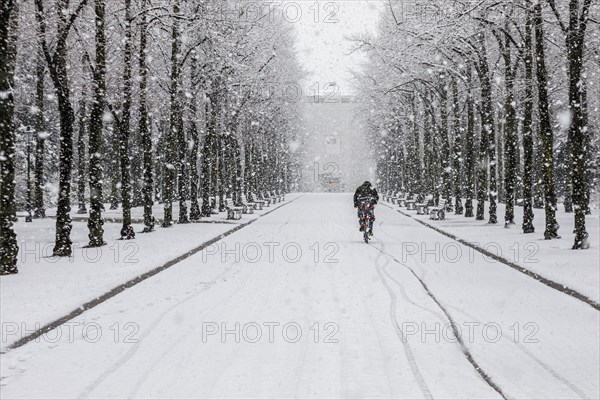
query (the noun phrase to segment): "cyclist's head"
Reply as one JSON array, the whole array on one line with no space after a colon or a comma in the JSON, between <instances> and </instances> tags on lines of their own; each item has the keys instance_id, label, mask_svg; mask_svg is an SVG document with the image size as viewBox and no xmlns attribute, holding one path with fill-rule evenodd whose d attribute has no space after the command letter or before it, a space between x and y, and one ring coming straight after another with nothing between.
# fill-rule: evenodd
<instances>
[{"instance_id":1,"label":"cyclist's head","mask_svg":"<svg viewBox=\"0 0 600 400\"><path fill-rule=\"evenodd\" d=\"M363 186L366 186L371 187L371 183L369 181L365 181L363 184Z\"/></svg>"}]
</instances>

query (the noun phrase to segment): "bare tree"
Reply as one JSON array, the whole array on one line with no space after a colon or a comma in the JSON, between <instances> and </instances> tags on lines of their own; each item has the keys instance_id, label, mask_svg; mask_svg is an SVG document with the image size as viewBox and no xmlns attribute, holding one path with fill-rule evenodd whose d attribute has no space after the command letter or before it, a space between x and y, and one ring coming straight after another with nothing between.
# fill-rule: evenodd
<instances>
[{"instance_id":1,"label":"bare tree","mask_svg":"<svg viewBox=\"0 0 600 400\"><path fill-rule=\"evenodd\" d=\"M535 37L536 71L538 95L539 128L539 132L542 142L542 171L543 175L545 214L546 219L544 235L545 239L553 239L558 237L558 230L559 226L556 220L555 214L556 210L556 200L554 176L553 146L554 142L553 132L550 122L549 105L547 83L547 74L545 61L544 38L541 2L537 2L533 8L533 13Z\"/></svg>"},{"instance_id":2,"label":"bare tree","mask_svg":"<svg viewBox=\"0 0 600 400\"><path fill-rule=\"evenodd\" d=\"M14 165L15 149L14 104L14 73L17 48L16 39L16 34L19 8L16 1L8 0L0 2L0 114L0 160L1 164L0 179L0 275L14 274L18 272L17 265L17 257L19 249L13 226L16 217L15 198L15 169Z\"/></svg>"},{"instance_id":3,"label":"bare tree","mask_svg":"<svg viewBox=\"0 0 600 400\"><path fill-rule=\"evenodd\" d=\"M103 236L104 234L102 212L103 207L102 198L102 180L103 170L102 165L103 141L102 137L103 127L103 117L106 104L106 83L105 79L106 71L105 17L105 0L94 0L96 35L96 59L93 73L94 97L91 110L90 121L89 146L90 215L88 221L89 235L89 247L97 247L105 244Z\"/></svg>"},{"instance_id":4,"label":"bare tree","mask_svg":"<svg viewBox=\"0 0 600 400\"><path fill-rule=\"evenodd\" d=\"M130 164L130 150L129 145L132 95L132 29L131 0L125 0L125 37L124 60L123 85L123 93L122 116L118 128L120 135L120 152L122 207L123 214L123 224L120 234L122 239L131 239L135 238L135 233L131 225L131 187Z\"/></svg>"},{"instance_id":5,"label":"bare tree","mask_svg":"<svg viewBox=\"0 0 600 400\"><path fill-rule=\"evenodd\" d=\"M73 126L75 118L72 106L70 102L70 90L68 78L67 55L68 50L67 39L72 27L80 12L86 4L88 0L82 0L72 13L69 12L69 0L57 0L55 7L58 22L54 42L54 49L50 49L46 21L51 19L44 9L44 0L35 0L36 16L40 29L41 43L48 68L57 96L60 120L60 165L59 194L56 218L56 237L53 252L54 256L69 256L72 252L72 242L70 236L72 227L69 213L71 209L70 201L73 149Z\"/></svg>"}]
</instances>

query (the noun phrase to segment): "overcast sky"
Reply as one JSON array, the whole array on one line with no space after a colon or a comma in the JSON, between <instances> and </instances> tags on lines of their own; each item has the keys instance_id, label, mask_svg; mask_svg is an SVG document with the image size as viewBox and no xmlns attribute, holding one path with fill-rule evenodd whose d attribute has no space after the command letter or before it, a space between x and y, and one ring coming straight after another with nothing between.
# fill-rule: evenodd
<instances>
[{"instance_id":1,"label":"overcast sky","mask_svg":"<svg viewBox=\"0 0 600 400\"><path fill-rule=\"evenodd\" d=\"M284 3L285 17L288 22L293 23L297 31L297 47L299 59L309 75L303 85L308 95L314 95L315 82L319 84L320 94L327 94L329 89L323 86L328 82L336 81L340 93L351 93L351 75L347 70L357 70L365 60L364 55L356 53L350 54L352 44L344 38L352 35L367 32L374 32L382 5L381 1L377 0L366 1L362 0L330 1L298 0ZM302 12L299 17L296 12Z\"/></svg>"}]
</instances>

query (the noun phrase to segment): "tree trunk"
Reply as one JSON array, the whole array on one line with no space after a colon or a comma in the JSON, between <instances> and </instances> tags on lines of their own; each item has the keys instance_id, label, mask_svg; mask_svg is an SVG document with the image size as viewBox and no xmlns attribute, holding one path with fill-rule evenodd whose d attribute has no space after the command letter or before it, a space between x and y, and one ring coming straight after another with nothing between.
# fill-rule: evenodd
<instances>
[{"instance_id":1,"label":"tree trunk","mask_svg":"<svg viewBox=\"0 0 600 400\"><path fill-rule=\"evenodd\" d=\"M568 136L572 152L572 170L573 200L575 211L575 236L573 249L589 249L589 241L585 223L585 216L588 206L586 183L586 165L588 158L588 148L590 131L585 120L585 88L582 74L584 54L584 40L591 0L584 0L580 17L579 13L580 5L580 0L569 0L569 25L567 33L567 48L569 91L569 105L571 116L571 123Z\"/></svg>"},{"instance_id":2,"label":"tree trunk","mask_svg":"<svg viewBox=\"0 0 600 400\"><path fill-rule=\"evenodd\" d=\"M219 212L223 212L226 211L225 202L224 203L225 195L225 172L226 174L225 152L224 133L218 133L217 136L218 149L217 158L217 169L216 173L217 181L217 192L219 199Z\"/></svg>"},{"instance_id":3,"label":"tree trunk","mask_svg":"<svg viewBox=\"0 0 600 400\"><path fill-rule=\"evenodd\" d=\"M533 102L533 92L532 88L533 82L533 55L532 32L532 13L530 0L525 0L525 4L527 15L525 30L524 61L525 74L523 108L523 141L524 159L523 182L523 221L522 225L523 233L533 233L535 230L533 223L533 203L532 205L534 168L533 161L533 141L532 124Z\"/></svg>"},{"instance_id":4,"label":"tree trunk","mask_svg":"<svg viewBox=\"0 0 600 400\"><path fill-rule=\"evenodd\" d=\"M434 156L433 158L434 148L432 133L433 126L431 122L431 118L426 109L427 105L424 103L428 100L426 98L422 98L424 125L423 131L424 149L424 174L426 182L426 189L427 193L433 195L435 191L435 185Z\"/></svg>"},{"instance_id":5,"label":"tree trunk","mask_svg":"<svg viewBox=\"0 0 600 400\"><path fill-rule=\"evenodd\" d=\"M179 108L177 117L178 131L178 154L177 158L178 170L178 186L179 208L179 216L178 223L189 223L187 208L188 188L189 178L188 180L187 155L188 151L183 120L183 110Z\"/></svg>"},{"instance_id":6,"label":"tree trunk","mask_svg":"<svg viewBox=\"0 0 600 400\"><path fill-rule=\"evenodd\" d=\"M573 165L572 158L572 147L568 136L563 148L564 158L564 165L566 166L563 170L563 189L564 199L563 204L565 213L572 213L573 211L572 193L573 189L572 184L572 175L571 177L572 169L569 167Z\"/></svg>"},{"instance_id":7,"label":"tree trunk","mask_svg":"<svg viewBox=\"0 0 600 400\"><path fill-rule=\"evenodd\" d=\"M546 219L544 235L545 239L551 239L559 237L558 232L559 227L555 217L556 205L555 185L554 180L553 149L553 134L550 121L547 86L547 73L545 64L543 26L541 3L539 1L534 7L535 49L536 59L536 70L538 85L538 105L540 134L542 139L542 179L544 187L544 200Z\"/></svg>"},{"instance_id":8,"label":"tree trunk","mask_svg":"<svg viewBox=\"0 0 600 400\"><path fill-rule=\"evenodd\" d=\"M121 184L120 157L120 133L118 124L114 123L111 126L112 133L110 138L112 147L111 156L111 182L110 205L110 210L114 210L118 209L120 198L120 192L119 188Z\"/></svg>"},{"instance_id":9,"label":"tree trunk","mask_svg":"<svg viewBox=\"0 0 600 400\"><path fill-rule=\"evenodd\" d=\"M198 57L195 53L192 58L190 76L192 97L190 100L190 113L191 117L190 126L190 139L193 143L190 153L190 196L191 200L190 217L190 221L196 221L200 219L201 215L198 199L198 185L199 181L197 161L200 136L197 128L198 120L197 96L199 92L196 84L198 77L197 78Z\"/></svg>"},{"instance_id":10,"label":"tree trunk","mask_svg":"<svg viewBox=\"0 0 600 400\"><path fill-rule=\"evenodd\" d=\"M412 179L416 181L419 193L425 194L425 183L423 179L423 169L421 161L421 153L419 140L420 136L417 113L416 95L411 95L411 102L412 124L411 129L411 146L413 154L411 173Z\"/></svg>"},{"instance_id":11,"label":"tree trunk","mask_svg":"<svg viewBox=\"0 0 600 400\"><path fill-rule=\"evenodd\" d=\"M139 85L139 132L141 139L141 144L143 155L143 191L144 213L144 227L143 232L151 232L154 230L155 220L152 209L153 205L153 158L151 134L148 125L147 88L148 71L146 63L147 39L148 20L147 15L148 0L143 0L142 7L142 21L140 25L139 71L140 80Z\"/></svg>"},{"instance_id":12,"label":"tree trunk","mask_svg":"<svg viewBox=\"0 0 600 400\"><path fill-rule=\"evenodd\" d=\"M106 86L105 78L106 72L105 25L105 0L95 0L96 55L96 63L93 74L94 96L90 117L89 148L89 156L90 214L88 221L89 237L89 247L96 247L104 245L103 234L104 234L102 213L103 205L102 201L103 153L103 118L105 106Z\"/></svg>"},{"instance_id":13,"label":"tree trunk","mask_svg":"<svg viewBox=\"0 0 600 400\"><path fill-rule=\"evenodd\" d=\"M467 75L467 119L466 142L466 150L465 165L466 173L465 182L466 186L465 190L466 194L465 209L465 217L473 217L473 206L474 188L475 170L474 172L475 162L474 146L475 136L474 105L472 87L472 73L471 64L467 63Z\"/></svg>"},{"instance_id":14,"label":"tree trunk","mask_svg":"<svg viewBox=\"0 0 600 400\"><path fill-rule=\"evenodd\" d=\"M211 212L210 196L211 194L211 174L213 158L212 152L213 144L212 136L209 130L204 140L202 155L202 164L201 180L202 196L201 217L211 217Z\"/></svg>"},{"instance_id":15,"label":"tree trunk","mask_svg":"<svg viewBox=\"0 0 600 400\"><path fill-rule=\"evenodd\" d=\"M248 196L250 192L254 192L253 183L253 168L252 155L253 157L252 142L248 140L244 145L244 173L245 177L244 182L245 180L244 193Z\"/></svg>"},{"instance_id":16,"label":"tree trunk","mask_svg":"<svg viewBox=\"0 0 600 400\"><path fill-rule=\"evenodd\" d=\"M53 77L53 81L57 96L60 125L60 133L59 138L60 148L59 157L60 161L59 170L59 191L56 218L56 237L53 252L54 256L70 256L72 252L72 242L70 236L72 228L70 215L71 207L70 201L73 153L73 127L75 120L74 114L70 100L70 90L68 81L67 50L66 40L57 44ZM57 13L60 15L59 31L63 30L66 24L68 5L66 0L62 0L60 9L66 11Z\"/></svg>"},{"instance_id":17,"label":"tree trunk","mask_svg":"<svg viewBox=\"0 0 600 400\"><path fill-rule=\"evenodd\" d=\"M453 130L454 134L453 143L453 171L454 181L455 211L455 215L463 215L462 192L462 171L461 167L462 157L462 139L460 121L458 87L456 79L452 79L453 112Z\"/></svg>"},{"instance_id":18,"label":"tree trunk","mask_svg":"<svg viewBox=\"0 0 600 400\"><path fill-rule=\"evenodd\" d=\"M214 172L216 168L216 142L215 138L216 134L216 125L218 118L218 107L216 94L215 91L216 89L214 85L211 89L212 91L209 96L209 102L205 105L205 109L208 109L206 122L207 132L204 142L202 154L202 202L201 217L209 217L212 213L212 208L210 202L210 198L214 191Z\"/></svg>"},{"instance_id":19,"label":"tree trunk","mask_svg":"<svg viewBox=\"0 0 600 400\"><path fill-rule=\"evenodd\" d=\"M171 38L171 61L170 92L170 123L169 130L166 136L166 160L163 198L164 200L164 218L162 226L167 227L172 226L173 220L173 212L172 208L176 177L176 152L179 135L178 128L179 99L178 95L179 73L180 72L178 56L179 50L179 21L178 17L179 11L179 0L175 0L173 4L173 24Z\"/></svg>"},{"instance_id":20,"label":"tree trunk","mask_svg":"<svg viewBox=\"0 0 600 400\"><path fill-rule=\"evenodd\" d=\"M87 122L85 95L85 90L82 90L82 97L79 104L79 123L77 147L78 159L78 175L77 179L78 187L78 200L79 206L77 214L87 214L88 211L85 202L85 194L86 178L85 171L86 167L85 158L85 153L86 147L85 142Z\"/></svg>"},{"instance_id":21,"label":"tree trunk","mask_svg":"<svg viewBox=\"0 0 600 400\"><path fill-rule=\"evenodd\" d=\"M131 225L131 195L130 156L129 142L130 132L131 109L132 93L132 33L131 0L125 0L125 33L123 87L123 92L122 117L121 122L118 126L118 130L120 134L120 150L122 213L123 219L121 231L120 230L121 239L135 239L135 233Z\"/></svg>"},{"instance_id":22,"label":"tree trunk","mask_svg":"<svg viewBox=\"0 0 600 400\"><path fill-rule=\"evenodd\" d=\"M440 133L439 138L441 141L441 153L440 162L442 180L441 185L441 196L447 200L446 210L450 212L452 208L451 193L451 183L450 150L449 132L448 123L448 110L447 103L448 91L446 77L442 75L440 83Z\"/></svg>"},{"instance_id":23,"label":"tree trunk","mask_svg":"<svg viewBox=\"0 0 600 400\"><path fill-rule=\"evenodd\" d=\"M504 61L504 69L506 94L504 107L505 111L504 139L505 147L504 155L505 159L504 187L505 191L505 214L504 218L505 224L505 228L515 224L514 219L515 192L517 168L517 159L516 155L518 151L517 137L516 128L517 130L516 111L514 105L514 84L515 70L513 70L510 43L508 35L505 29L504 38L504 45L502 49L502 53Z\"/></svg>"},{"instance_id":24,"label":"tree trunk","mask_svg":"<svg viewBox=\"0 0 600 400\"><path fill-rule=\"evenodd\" d=\"M486 193L488 189L488 175L487 160L488 154L487 150L488 146L488 135L484 128L483 117L483 113L480 111L481 126L479 142L479 155L478 164L477 187L477 201L476 220L485 220L485 203Z\"/></svg>"},{"instance_id":25,"label":"tree trunk","mask_svg":"<svg viewBox=\"0 0 600 400\"><path fill-rule=\"evenodd\" d=\"M14 115L14 96L13 89L16 54L16 31L18 20L18 6L15 0L7 0L0 3L0 93L8 94L0 97L0 160L1 164L0 177L0 275L14 274L18 272L17 265L17 259L19 248L13 226L16 217L15 200L15 138Z\"/></svg>"},{"instance_id":26,"label":"tree trunk","mask_svg":"<svg viewBox=\"0 0 600 400\"><path fill-rule=\"evenodd\" d=\"M38 50L38 54L36 60L36 96L35 101L37 112L35 119L35 128L37 133L36 137L35 160L35 175L34 198L34 218L45 218L44 193L44 185L45 187L44 173L45 142L47 135L45 127L45 100L44 77L45 70L44 63L44 55L40 43Z\"/></svg>"},{"instance_id":27,"label":"tree trunk","mask_svg":"<svg viewBox=\"0 0 600 400\"><path fill-rule=\"evenodd\" d=\"M494 224L498 222L496 213L497 207L496 201L497 197L496 166L496 155L495 142L496 138L492 98L492 88L488 62L487 57L487 51L485 41L485 34L483 30L479 34L479 45L481 50L480 59L480 70L482 121L482 149L487 149L489 170L489 218L488 223Z\"/></svg>"},{"instance_id":28,"label":"tree trunk","mask_svg":"<svg viewBox=\"0 0 600 400\"><path fill-rule=\"evenodd\" d=\"M585 215L591 215L591 210L589 206L590 196L590 188L594 186L593 176L594 176L593 172L595 164L592 159L593 151L592 136L589 132L590 128L588 124L589 122L587 94L587 85L585 79L581 80L582 85L580 89L581 95L581 101L582 125L586 131L584 143L585 173L584 205L584 211Z\"/></svg>"},{"instance_id":29,"label":"tree trunk","mask_svg":"<svg viewBox=\"0 0 600 400\"><path fill-rule=\"evenodd\" d=\"M234 171L233 180L233 194L234 202L236 206L242 206L241 199L241 195L244 182L242 172L242 165L241 150L237 139L235 135L231 135L232 150L232 154L235 167Z\"/></svg>"}]
</instances>

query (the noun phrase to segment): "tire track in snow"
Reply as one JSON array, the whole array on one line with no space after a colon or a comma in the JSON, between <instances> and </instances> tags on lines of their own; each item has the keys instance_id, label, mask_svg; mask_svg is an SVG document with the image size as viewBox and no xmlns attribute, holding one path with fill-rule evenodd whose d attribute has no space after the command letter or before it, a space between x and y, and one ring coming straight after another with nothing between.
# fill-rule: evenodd
<instances>
[{"instance_id":1,"label":"tire track in snow","mask_svg":"<svg viewBox=\"0 0 600 400\"><path fill-rule=\"evenodd\" d=\"M417 275L411 267L399 261L392 255L372 245L371 246L382 254L388 256L395 262L403 266L416 278L432 300L434 301L445 315L449 322L450 322L453 333L463 353L469 362L485 382L500 395L503 399L507 400L507 397L501 389L483 369L479 365L463 341L456 324L446 309L437 299L429 289L422 279ZM388 292L392 293L391 290L387 284L385 284ZM377 264L378 272L380 272L379 267Z\"/></svg>"},{"instance_id":2,"label":"tire track in snow","mask_svg":"<svg viewBox=\"0 0 600 400\"><path fill-rule=\"evenodd\" d=\"M388 292L391 300L390 304L389 315L397 335L401 341L409 364L414 377L418 384L424 397L428 399L432 399L431 393L421 373L411 348L402 329L401 329L396 318L396 311L397 297L383 275L379 261L380 255L385 253L380 252L375 260L376 269L380 280ZM373 246L372 246L375 250L380 250Z\"/></svg>"},{"instance_id":3,"label":"tire track in snow","mask_svg":"<svg viewBox=\"0 0 600 400\"><path fill-rule=\"evenodd\" d=\"M582 399L589 399L583 391L569 380L561 375L550 367L519 343L515 343L513 338L509 336L503 332L501 332L501 338L513 344L521 351L529 357L541 367L545 370L557 380L563 384L571 390L576 394ZM484 323L469 313L461 309L451 306L447 306L453 309L469 318L471 320L479 323L483 325Z\"/></svg>"},{"instance_id":4,"label":"tire track in snow","mask_svg":"<svg viewBox=\"0 0 600 400\"><path fill-rule=\"evenodd\" d=\"M502 333L502 339L510 343L515 345L518 349L526 355L558 381L567 387L581 399L588 399L583 390L582 390L568 379L564 377L541 360L519 343L514 343L514 340L503 332ZM447 307L455 310L472 320L482 324L484 323L464 310L453 306L449 306ZM416 266L421 272L420 280L424 281L427 271L418 264ZM386 273L389 278L400 286L404 297L404 291L400 283L385 270ZM418 260L414 255L410 255L412 259ZM422 307L422 308L433 313L432 311ZM397 259L393 259L400 264ZM393 234L393 231L388 233ZM439 316L439 313L434 313ZM403 265L406 268L410 268L408 267ZM379 225L383 225L383 221L382 223Z\"/></svg>"},{"instance_id":5,"label":"tire track in snow","mask_svg":"<svg viewBox=\"0 0 600 400\"><path fill-rule=\"evenodd\" d=\"M420 223L422 225L454 240L459 243L469 247L521 273L551 288L587 304L600 312L600 304L578 291L560 283L547 278L533 271L523 267L503 257L479 247L472 243L431 224L402 211L394 208L386 204L381 204L396 211L400 214Z\"/></svg>"}]
</instances>

